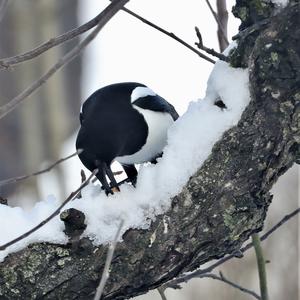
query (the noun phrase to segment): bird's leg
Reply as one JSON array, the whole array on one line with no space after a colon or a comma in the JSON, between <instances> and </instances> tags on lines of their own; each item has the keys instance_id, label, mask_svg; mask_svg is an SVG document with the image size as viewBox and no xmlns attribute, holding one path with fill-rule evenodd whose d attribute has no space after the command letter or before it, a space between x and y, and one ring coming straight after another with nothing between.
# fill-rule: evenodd
<instances>
[{"instance_id":1,"label":"bird's leg","mask_svg":"<svg viewBox=\"0 0 300 300\"><path fill-rule=\"evenodd\" d=\"M98 172L96 176L101 183L103 188L104 188L106 195L111 194L113 194L113 192L110 187L107 181L106 176L106 164L104 162L97 160L95 163L99 171Z\"/></svg>"},{"instance_id":2,"label":"bird's leg","mask_svg":"<svg viewBox=\"0 0 300 300\"><path fill-rule=\"evenodd\" d=\"M122 166L128 178L124 181L121 181L119 184L119 185L125 182L130 181L134 187L136 184L137 178L137 174L138 174L136 169L134 165L128 165L122 164Z\"/></svg>"},{"instance_id":3,"label":"bird's leg","mask_svg":"<svg viewBox=\"0 0 300 300\"><path fill-rule=\"evenodd\" d=\"M105 163L104 162L105 170L105 171L111 182L110 185L113 192L119 192L120 190L118 186L118 183L117 183L113 173L110 167L111 166L109 166Z\"/></svg>"}]
</instances>

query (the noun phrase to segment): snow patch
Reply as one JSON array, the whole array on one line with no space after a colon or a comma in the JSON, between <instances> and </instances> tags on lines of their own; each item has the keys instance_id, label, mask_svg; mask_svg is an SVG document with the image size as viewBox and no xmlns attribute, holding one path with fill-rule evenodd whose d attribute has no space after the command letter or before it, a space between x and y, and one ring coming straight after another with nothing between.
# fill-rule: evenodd
<instances>
[{"instance_id":1,"label":"snow patch","mask_svg":"<svg viewBox=\"0 0 300 300\"><path fill-rule=\"evenodd\" d=\"M287 6L289 2L289 0L272 0L273 3L277 6L283 8Z\"/></svg>"},{"instance_id":2,"label":"snow patch","mask_svg":"<svg viewBox=\"0 0 300 300\"><path fill-rule=\"evenodd\" d=\"M154 91L147 87L137 87L132 91L131 98L131 103L140 98L142 98L148 96L156 96L156 93Z\"/></svg>"},{"instance_id":3,"label":"snow patch","mask_svg":"<svg viewBox=\"0 0 300 300\"><path fill-rule=\"evenodd\" d=\"M148 228L155 216L163 213L170 208L171 198L180 192L190 176L194 174L210 154L213 146L222 136L225 131L237 124L250 99L248 84L248 71L244 69L233 69L226 62L217 61L208 81L205 99L190 103L187 112L172 125L168 133L168 143L164 150L164 155L156 165L147 164L140 167L136 189L128 184L121 185L121 192L108 197L101 190L100 186L91 184L82 190L82 199L77 199L68 204L65 208L73 207L85 213L87 227L83 234L93 239L95 245L109 242L113 240L117 231L121 218L125 221L121 234L129 228L136 228L143 229ZM45 201L37 203L31 212L26 212L19 208L11 208L0 204L0 246L18 236L34 226L51 214L59 205L58 201L49 196ZM0 252L0 262L7 254L25 248L29 243L45 241L64 244L67 240L63 232L63 224L57 216L46 225L22 241ZM213 103L219 98L224 102L227 108L222 110ZM139 90L134 93L133 98L142 95L149 95L149 91ZM166 224L164 230L167 234Z\"/></svg>"},{"instance_id":4,"label":"snow patch","mask_svg":"<svg viewBox=\"0 0 300 300\"><path fill-rule=\"evenodd\" d=\"M32 210L28 212L18 207L11 207L0 204L0 226L1 230L0 237L0 245L4 244L28 231L47 218L51 213L55 211L60 204L53 196L48 196L46 200L37 203ZM33 234L19 242L9 247L5 250L0 252L0 262L10 253L18 251L30 244L36 242L50 242L63 244L67 242L67 238L63 232L64 228L64 224L60 221L59 217L56 217Z\"/></svg>"}]
</instances>

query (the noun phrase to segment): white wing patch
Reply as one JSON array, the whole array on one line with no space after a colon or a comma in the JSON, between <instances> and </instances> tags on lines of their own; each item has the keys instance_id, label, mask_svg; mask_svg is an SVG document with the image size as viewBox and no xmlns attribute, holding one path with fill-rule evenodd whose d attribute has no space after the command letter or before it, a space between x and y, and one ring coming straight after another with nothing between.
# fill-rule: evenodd
<instances>
[{"instance_id":1,"label":"white wing patch","mask_svg":"<svg viewBox=\"0 0 300 300\"><path fill-rule=\"evenodd\" d=\"M149 88L147 87L137 87L132 91L131 96L131 103L140 98L148 96L156 96L156 93Z\"/></svg>"},{"instance_id":2,"label":"white wing patch","mask_svg":"<svg viewBox=\"0 0 300 300\"><path fill-rule=\"evenodd\" d=\"M131 155L116 157L117 161L124 164L137 164L146 162L150 161L162 152L167 143L167 135L169 127L174 123L174 121L170 114L162 112L157 112L141 108L134 105L132 107L142 114L148 126L148 136L145 143L141 149L137 152Z\"/></svg>"}]
</instances>

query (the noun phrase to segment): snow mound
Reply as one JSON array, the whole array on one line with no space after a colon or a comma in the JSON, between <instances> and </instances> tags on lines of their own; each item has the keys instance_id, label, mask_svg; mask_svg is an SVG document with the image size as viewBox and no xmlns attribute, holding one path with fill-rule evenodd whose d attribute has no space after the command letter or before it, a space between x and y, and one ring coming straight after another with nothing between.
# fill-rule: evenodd
<instances>
[{"instance_id":1,"label":"snow mound","mask_svg":"<svg viewBox=\"0 0 300 300\"><path fill-rule=\"evenodd\" d=\"M289 0L272 0L273 3L277 6L283 8L287 6L289 2Z\"/></svg>"}]
</instances>

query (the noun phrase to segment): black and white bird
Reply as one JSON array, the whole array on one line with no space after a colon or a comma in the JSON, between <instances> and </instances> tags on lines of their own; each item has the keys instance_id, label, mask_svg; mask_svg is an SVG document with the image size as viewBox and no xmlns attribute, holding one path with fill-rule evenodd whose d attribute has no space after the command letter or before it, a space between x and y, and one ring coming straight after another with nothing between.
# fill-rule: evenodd
<instances>
[{"instance_id":1,"label":"black and white bird","mask_svg":"<svg viewBox=\"0 0 300 300\"><path fill-rule=\"evenodd\" d=\"M173 106L164 99L155 93L149 88L142 84L133 82L124 82L110 85L102 88L93 93L83 104L80 114L80 119L81 127L78 133L76 144L76 149L83 149L79 156L85 167L92 171L98 167L97 176L107 194L112 192L112 188L118 189L118 184L110 167L111 163L115 160L121 164L129 179L134 184L137 176L137 171L134 165L146 162L155 162L158 157L161 156L167 141L167 132L169 128L178 117L178 114ZM106 176L110 179L110 185L108 182Z\"/></svg>"}]
</instances>

